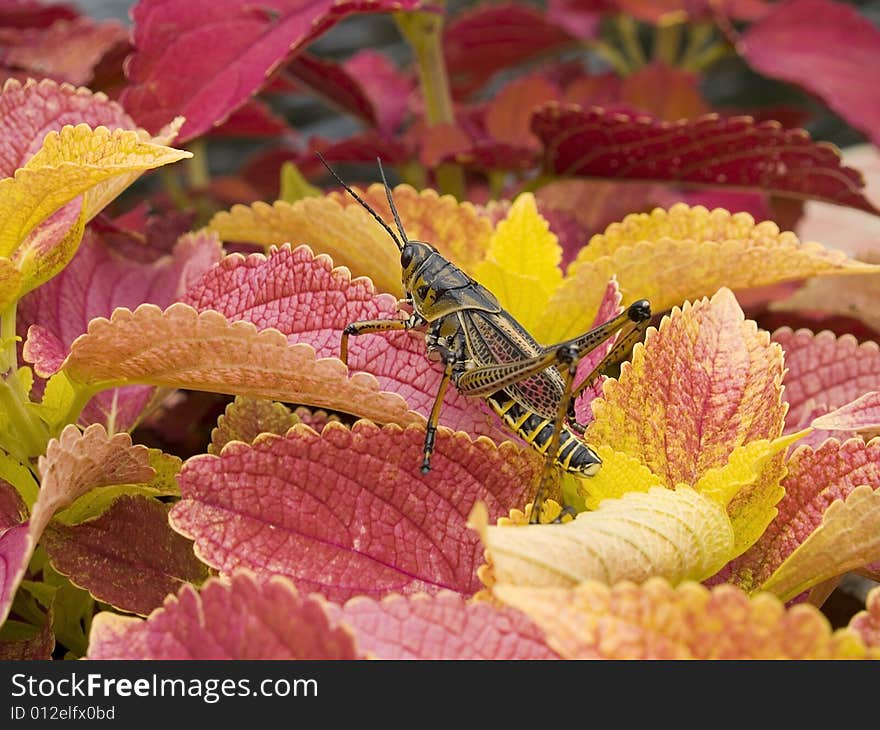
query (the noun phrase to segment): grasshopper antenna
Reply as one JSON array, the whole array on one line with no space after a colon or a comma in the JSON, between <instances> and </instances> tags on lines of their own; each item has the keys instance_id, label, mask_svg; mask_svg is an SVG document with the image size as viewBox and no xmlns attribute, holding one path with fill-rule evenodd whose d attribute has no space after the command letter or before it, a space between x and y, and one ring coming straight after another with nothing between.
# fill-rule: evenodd
<instances>
[{"instance_id":1,"label":"grasshopper antenna","mask_svg":"<svg viewBox=\"0 0 880 730\"><path fill-rule=\"evenodd\" d=\"M377 157L377 162L389 205L398 230L400 234L401 240L405 242L409 240L406 235L392 196L390 188L387 181L381 161L381 158Z\"/></svg>"},{"instance_id":2,"label":"grasshopper antenna","mask_svg":"<svg viewBox=\"0 0 880 730\"><path fill-rule=\"evenodd\" d=\"M337 182L364 208L369 212L372 216L389 234L397 246L399 250L403 250L403 245L397 235L391 228L376 212L371 206L367 203L348 185L341 178L325 159L320 152L315 151L316 155ZM403 230L392 201L391 204L396 223L403 236ZM390 194L386 181L385 186L390 201ZM384 171L382 174L384 182Z\"/></svg>"}]
</instances>

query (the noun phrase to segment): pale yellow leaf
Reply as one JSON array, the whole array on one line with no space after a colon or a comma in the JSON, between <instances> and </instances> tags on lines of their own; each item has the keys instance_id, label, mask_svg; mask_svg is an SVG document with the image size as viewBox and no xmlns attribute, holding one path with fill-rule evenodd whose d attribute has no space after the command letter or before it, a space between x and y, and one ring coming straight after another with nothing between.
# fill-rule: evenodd
<instances>
[{"instance_id":1,"label":"pale yellow leaf","mask_svg":"<svg viewBox=\"0 0 880 730\"><path fill-rule=\"evenodd\" d=\"M481 534L494 581L518 585L539 586L572 586L589 578L612 584L621 580L643 581L654 575L661 575L676 583L687 579L702 580L712 575L730 559L735 539L730 522L721 506L687 487L672 490L655 486L647 492L628 493L621 498L604 500L596 511L580 513L573 521L556 525L488 526L478 506L472 514L471 523Z\"/></svg>"}]
</instances>

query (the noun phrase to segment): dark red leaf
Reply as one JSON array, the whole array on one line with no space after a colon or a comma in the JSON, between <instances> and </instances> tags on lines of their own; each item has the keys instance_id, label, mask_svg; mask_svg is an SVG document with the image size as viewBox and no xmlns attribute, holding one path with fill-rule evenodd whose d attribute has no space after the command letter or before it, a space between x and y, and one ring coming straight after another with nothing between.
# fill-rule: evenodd
<instances>
[{"instance_id":1,"label":"dark red leaf","mask_svg":"<svg viewBox=\"0 0 880 730\"><path fill-rule=\"evenodd\" d=\"M43 534L42 542L55 568L97 598L122 610L144 615L161 606L166 596L177 591L183 583L199 583L208 577L208 568L194 556L191 542L172 530L168 523L169 506L150 498L138 496L123 496L116 500L105 513L94 519L72 526L52 521Z\"/></svg>"},{"instance_id":2,"label":"dark red leaf","mask_svg":"<svg viewBox=\"0 0 880 730\"><path fill-rule=\"evenodd\" d=\"M272 138L289 133L293 133L284 118L278 115L263 101L253 98L233 112L224 123L211 132L211 137L231 137Z\"/></svg>"},{"instance_id":3,"label":"dark red leaf","mask_svg":"<svg viewBox=\"0 0 880 730\"><path fill-rule=\"evenodd\" d=\"M45 4L37 0L1 0L0 5L0 26L5 27L28 28L44 28L59 20L71 20L79 17L79 12L70 4Z\"/></svg>"},{"instance_id":4,"label":"dark red leaf","mask_svg":"<svg viewBox=\"0 0 880 730\"><path fill-rule=\"evenodd\" d=\"M373 126L377 126L377 114L372 102L356 79L347 70L342 64L307 53L300 53L287 64L286 72L299 86L324 99L334 106Z\"/></svg>"},{"instance_id":5,"label":"dark red leaf","mask_svg":"<svg viewBox=\"0 0 880 730\"><path fill-rule=\"evenodd\" d=\"M369 49L363 49L347 60L344 65L345 69L360 84L373 105L379 129L387 133L394 132L400 125L406 114L409 95L414 87L414 79L400 71L387 56Z\"/></svg>"},{"instance_id":6,"label":"dark red leaf","mask_svg":"<svg viewBox=\"0 0 880 730\"><path fill-rule=\"evenodd\" d=\"M459 15L446 29L444 35L444 51L453 92L458 96L466 96L478 89L497 72L540 54L569 45L577 39L570 32L552 21L538 9L522 5L504 4L481 8Z\"/></svg>"},{"instance_id":7,"label":"dark red leaf","mask_svg":"<svg viewBox=\"0 0 880 730\"><path fill-rule=\"evenodd\" d=\"M838 150L830 144L813 142L804 130L786 130L773 123L755 124L750 117L722 118L714 114L671 124L627 113L611 113L600 108L583 109L577 106L549 104L533 115L532 129L544 144L545 167L556 174L650 181L676 182L705 187L727 187L763 190L790 197L819 199L880 214L862 193L864 182L859 171L842 166Z\"/></svg>"}]
</instances>

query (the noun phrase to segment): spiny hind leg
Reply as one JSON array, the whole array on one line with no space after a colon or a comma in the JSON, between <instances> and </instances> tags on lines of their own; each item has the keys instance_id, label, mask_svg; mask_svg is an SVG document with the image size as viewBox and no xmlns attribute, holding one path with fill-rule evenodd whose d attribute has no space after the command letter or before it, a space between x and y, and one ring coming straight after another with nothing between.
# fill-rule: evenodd
<instances>
[{"instance_id":1,"label":"spiny hind leg","mask_svg":"<svg viewBox=\"0 0 880 730\"><path fill-rule=\"evenodd\" d=\"M622 330L616 342L606 355L582 381L573 389L571 404L569 411L569 427L581 436L585 434L587 426L577 421L573 407L574 401L586 388L593 384L599 375L604 373L610 368L621 363L629 358L636 343L642 340L650 322L650 310L643 314L645 318L637 321L631 320L631 324Z\"/></svg>"}]
</instances>

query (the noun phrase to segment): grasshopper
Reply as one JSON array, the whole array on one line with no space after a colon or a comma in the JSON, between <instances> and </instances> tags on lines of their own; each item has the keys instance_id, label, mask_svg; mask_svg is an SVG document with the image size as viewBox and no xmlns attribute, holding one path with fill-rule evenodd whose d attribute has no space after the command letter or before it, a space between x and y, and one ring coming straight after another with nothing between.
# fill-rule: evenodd
<instances>
[{"instance_id":1,"label":"grasshopper","mask_svg":"<svg viewBox=\"0 0 880 730\"><path fill-rule=\"evenodd\" d=\"M347 365L349 337L373 333L406 330L424 331L428 357L444 366L442 378L428 419L424 441L422 473L429 472L442 401L451 382L462 395L483 398L509 428L544 456L544 465L530 516L531 523L539 523L542 504L556 482L558 469L593 477L598 472L602 459L581 439L586 429L574 419L573 400L605 370L625 360L646 329L652 313L647 299L634 302L620 315L579 336L551 346L541 345L509 312L505 311L492 293L443 256L428 242L409 240L403 228L380 160L379 169L397 232L336 173L319 153L319 158L342 187L387 231L399 250L405 296L401 303L413 312L408 318L359 321L348 324L342 332L340 357ZM619 338L603 359L581 383L574 384L578 361L619 332Z\"/></svg>"}]
</instances>

